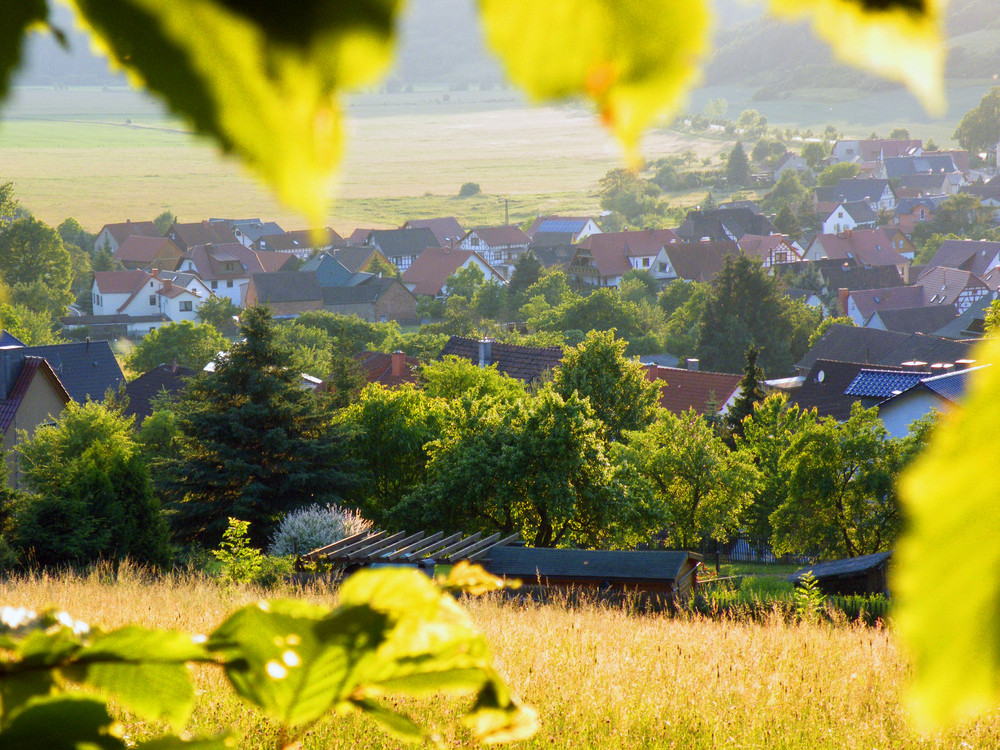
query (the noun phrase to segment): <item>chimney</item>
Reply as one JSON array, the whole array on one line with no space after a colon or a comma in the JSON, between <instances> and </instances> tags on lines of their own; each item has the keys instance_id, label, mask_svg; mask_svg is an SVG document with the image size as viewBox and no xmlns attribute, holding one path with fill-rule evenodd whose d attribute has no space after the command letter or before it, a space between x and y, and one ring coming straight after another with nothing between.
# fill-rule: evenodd
<instances>
[{"instance_id":1,"label":"chimney","mask_svg":"<svg viewBox=\"0 0 1000 750\"><path fill-rule=\"evenodd\" d=\"M168 279L163 281L163 285L162 290L165 291L169 291L172 287L172 281Z\"/></svg>"},{"instance_id":2,"label":"chimney","mask_svg":"<svg viewBox=\"0 0 1000 750\"><path fill-rule=\"evenodd\" d=\"M491 352L491 348L492 340L484 338L479 341L479 367L487 367L492 363Z\"/></svg>"},{"instance_id":3,"label":"chimney","mask_svg":"<svg viewBox=\"0 0 1000 750\"><path fill-rule=\"evenodd\" d=\"M391 359L392 369L392 376L397 378L403 376L405 367L405 356L403 352L398 349L391 354L392 360Z\"/></svg>"},{"instance_id":4,"label":"chimney","mask_svg":"<svg viewBox=\"0 0 1000 750\"><path fill-rule=\"evenodd\" d=\"M839 314L845 316L847 315L848 299L850 291L848 288L838 288L838 304Z\"/></svg>"},{"instance_id":5,"label":"chimney","mask_svg":"<svg viewBox=\"0 0 1000 750\"><path fill-rule=\"evenodd\" d=\"M172 360L171 371L172 374L176 374L178 369L178 361L176 357Z\"/></svg>"},{"instance_id":6,"label":"chimney","mask_svg":"<svg viewBox=\"0 0 1000 750\"><path fill-rule=\"evenodd\" d=\"M645 365L645 376L648 381L653 382L657 381L658 370L658 366L654 363L650 363Z\"/></svg>"},{"instance_id":7,"label":"chimney","mask_svg":"<svg viewBox=\"0 0 1000 750\"><path fill-rule=\"evenodd\" d=\"M158 268L154 266L151 270L151 274L154 278L159 279L159 272L160 272Z\"/></svg>"},{"instance_id":8,"label":"chimney","mask_svg":"<svg viewBox=\"0 0 1000 750\"><path fill-rule=\"evenodd\" d=\"M699 369L700 363L699 359L693 358L687 358L686 362L686 366L689 371L698 371Z\"/></svg>"}]
</instances>

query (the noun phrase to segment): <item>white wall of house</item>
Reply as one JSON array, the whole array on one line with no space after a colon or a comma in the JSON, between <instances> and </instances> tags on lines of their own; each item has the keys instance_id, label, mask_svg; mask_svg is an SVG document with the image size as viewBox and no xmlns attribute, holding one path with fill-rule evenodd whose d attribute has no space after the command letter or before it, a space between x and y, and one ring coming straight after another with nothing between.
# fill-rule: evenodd
<instances>
[{"instance_id":1,"label":"white wall of house","mask_svg":"<svg viewBox=\"0 0 1000 750\"><path fill-rule=\"evenodd\" d=\"M104 249L106 242L112 253L116 252L119 246L119 244L111 233L107 228L103 228L96 237L94 243L94 250L95 254Z\"/></svg>"},{"instance_id":2,"label":"white wall of house","mask_svg":"<svg viewBox=\"0 0 1000 750\"><path fill-rule=\"evenodd\" d=\"M879 407L879 417L891 437L898 438L905 437L912 422L927 414L932 410L943 412L950 408L950 403L941 397L925 388L920 387L907 394L902 395Z\"/></svg>"},{"instance_id":3,"label":"white wall of house","mask_svg":"<svg viewBox=\"0 0 1000 750\"><path fill-rule=\"evenodd\" d=\"M841 232L857 228L858 224L847 210L841 205L836 208L822 224L822 234L837 234Z\"/></svg>"},{"instance_id":4,"label":"white wall of house","mask_svg":"<svg viewBox=\"0 0 1000 750\"><path fill-rule=\"evenodd\" d=\"M589 236L602 233L602 231L592 219L588 219L588 221L576 236L573 242L581 242Z\"/></svg>"},{"instance_id":5,"label":"white wall of house","mask_svg":"<svg viewBox=\"0 0 1000 750\"><path fill-rule=\"evenodd\" d=\"M162 312L175 322L189 321L198 323L197 311L204 302L206 298L197 297L193 294L184 293L174 297L160 296L162 307Z\"/></svg>"}]
</instances>

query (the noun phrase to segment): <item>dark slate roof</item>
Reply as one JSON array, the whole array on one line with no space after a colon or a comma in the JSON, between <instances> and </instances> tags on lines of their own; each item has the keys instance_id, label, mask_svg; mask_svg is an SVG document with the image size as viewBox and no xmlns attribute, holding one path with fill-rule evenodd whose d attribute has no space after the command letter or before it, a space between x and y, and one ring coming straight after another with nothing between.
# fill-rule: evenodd
<instances>
[{"instance_id":1,"label":"dark slate roof","mask_svg":"<svg viewBox=\"0 0 1000 750\"><path fill-rule=\"evenodd\" d=\"M910 213L918 206L924 206L929 208L932 213L936 210L939 204L951 196L943 194L938 195L915 197L908 197L899 199L895 209L895 214L906 214Z\"/></svg>"},{"instance_id":2,"label":"dark slate roof","mask_svg":"<svg viewBox=\"0 0 1000 750\"><path fill-rule=\"evenodd\" d=\"M950 153L936 154L928 152L921 156L907 156L886 158L884 162L886 174L889 179L924 173L933 173L940 174L953 173L959 171Z\"/></svg>"},{"instance_id":3,"label":"dark slate roof","mask_svg":"<svg viewBox=\"0 0 1000 750\"><path fill-rule=\"evenodd\" d=\"M854 402L862 399L861 396L846 395L845 391L853 382L864 367L863 363L826 360L817 360L805 377L802 386L789 392L789 402L798 404L804 410L816 408L819 417L829 416L842 421L848 419ZM877 403L877 399L873 399L872 404Z\"/></svg>"},{"instance_id":4,"label":"dark slate roof","mask_svg":"<svg viewBox=\"0 0 1000 750\"><path fill-rule=\"evenodd\" d=\"M992 302L991 296L987 295L974 303L963 313L934 332L935 335L948 338L982 338L984 334L984 324L986 312Z\"/></svg>"},{"instance_id":5,"label":"dark slate roof","mask_svg":"<svg viewBox=\"0 0 1000 750\"><path fill-rule=\"evenodd\" d=\"M928 378L921 381L921 386L952 402L957 402L964 396L970 379L970 374L974 371L991 365L981 365L981 366L944 374Z\"/></svg>"},{"instance_id":6,"label":"dark slate roof","mask_svg":"<svg viewBox=\"0 0 1000 750\"><path fill-rule=\"evenodd\" d=\"M23 342L8 331L5 328L0 335L0 347L19 346L25 346L24 342Z\"/></svg>"},{"instance_id":7,"label":"dark slate roof","mask_svg":"<svg viewBox=\"0 0 1000 750\"><path fill-rule=\"evenodd\" d=\"M817 579L845 577L862 574L879 567L886 563L893 554L889 551L857 557L819 563L803 568L789 576L788 581L797 582L805 573L809 572Z\"/></svg>"},{"instance_id":8,"label":"dark slate roof","mask_svg":"<svg viewBox=\"0 0 1000 750\"><path fill-rule=\"evenodd\" d=\"M560 364L564 353L561 347L533 347L500 343L495 341L490 343L490 364L495 364L499 372L529 383ZM480 346L478 340L452 336L442 349L439 359L449 355L457 356L477 364L480 360Z\"/></svg>"},{"instance_id":9,"label":"dark slate roof","mask_svg":"<svg viewBox=\"0 0 1000 750\"><path fill-rule=\"evenodd\" d=\"M0 379L4 393L9 392L21 363L28 356L44 357L73 400L82 403L89 399L97 401L102 400L109 389L116 390L125 379L107 340L35 346L6 348L0 350Z\"/></svg>"},{"instance_id":10,"label":"dark slate roof","mask_svg":"<svg viewBox=\"0 0 1000 750\"><path fill-rule=\"evenodd\" d=\"M880 179L848 178L841 178L836 186L828 187L817 187L815 191L817 200L822 203L830 202L855 201L876 201L882 196L889 184L888 180Z\"/></svg>"},{"instance_id":11,"label":"dark slate roof","mask_svg":"<svg viewBox=\"0 0 1000 750\"><path fill-rule=\"evenodd\" d=\"M933 257L928 263L928 268L936 266L959 269L969 271L981 277L993 267L993 262L1000 254L1000 242L994 242L967 240L944 240Z\"/></svg>"},{"instance_id":12,"label":"dark slate roof","mask_svg":"<svg viewBox=\"0 0 1000 750\"><path fill-rule=\"evenodd\" d=\"M926 372L917 372L893 370L871 369L863 368L845 390L845 395L859 397L884 399L910 388L928 376Z\"/></svg>"},{"instance_id":13,"label":"dark slate roof","mask_svg":"<svg viewBox=\"0 0 1000 750\"><path fill-rule=\"evenodd\" d=\"M837 324L830 327L809 351L796 365L797 370L809 370L818 359L895 366L904 362L917 360L929 363L944 362L954 362L960 359L969 359L972 348L977 341L970 339L960 341L918 333L910 334Z\"/></svg>"},{"instance_id":14,"label":"dark slate roof","mask_svg":"<svg viewBox=\"0 0 1000 750\"><path fill-rule=\"evenodd\" d=\"M852 202L845 202L841 204L843 208L852 218L858 224L874 224L877 220L877 216L868 203L864 201L854 201Z\"/></svg>"},{"instance_id":15,"label":"dark slate roof","mask_svg":"<svg viewBox=\"0 0 1000 750\"><path fill-rule=\"evenodd\" d=\"M365 281L354 286L328 287L322 289L323 305L366 304L374 303L396 284L403 286L399 280L394 278L381 278L371 277Z\"/></svg>"},{"instance_id":16,"label":"dark slate roof","mask_svg":"<svg viewBox=\"0 0 1000 750\"><path fill-rule=\"evenodd\" d=\"M565 245L571 245L576 234L572 232L559 232L537 231L532 237L532 241L530 247L535 248L549 247Z\"/></svg>"},{"instance_id":17,"label":"dark slate roof","mask_svg":"<svg viewBox=\"0 0 1000 750\"><path fill-rule=\"evenodd\" d=\"M68 316L60 318L60 322L68 328L88 326L124 326L130 324L160 322L166 323L171 322L170 318L164 314L157 314L138 316L133 316L126 314L111 314L107 315L96 315Z\"/></svg>"},{"instance_id":18,"label":"dark slate roof","mask_svg":"<svg viewBox=\"0 0 1000 750\"><path fill-rule=\"evenodd\" d=\"M819 269L820 274L824 281L829 292L835 292L842 287L853 291L859 290L889 288L903 286L903 281L895 266L875 266L868 268L857 265L846 265L842 263L835 262Z\"/></svg>"},{"instance_id":19,"label":"dark slate roof","mask_svg":"<svg viewBox=\"0 0 1000 750\"><path fill-rule=\"evenodd\" d=\"M505 546L494 547L482 561L483 568L495 575L529 579L537 578L571 578L590 581L626 582L639 581L673 581L677 579L688 560L697 556L681 551L602 551Z\"/></svg>"},{"instance_id":20,"label":"dark slate roof","mask_svg":"<svg viewBox=\"0 0 1000 750\"><path fill-rule=\"evenodd\" d=\"M909 308L903 308L879 311L874 314L887 330L906 333L919 333L934 334L958 316L956 308L950 305L926 305Z\"/></svg>"},{"instance_id":21,"label":"dark slate roof","mask_svg":"<svg viewBox=\"0 0 1000 750\"><path fill-rule=\"evenodd\" d=\"M441 247L433 232L427 228L415 228L417 229L372 230L365 244L377 247L387 257L417 256L426 248Z\"/></svg>"},{"instance_id":22,"label":"dark slate roof","mask_svg":"<svg viewBox=\"0 0 1000 750\"><path fill-rule=\"evenodd\" d=\"M967 193L975 195L983 199L991 198L995 200L1000 200L1000 178L994 178L989 181L984 183L980 182L958 188L960 193Z\"/></svg>"},{"instance_id":23,"label":"dark slate roof","mask_svg":"<svg viewBox=\"0 0 1000 750\"><path fill-rule=\"evenodd\" d=\"M907 339L889 353L882 357L878 364L898 364L909 361L923 361L930 364L939 363L953 363L961 359L975 359L970 356L979 340L970 339L962 340L954 340L918 333L908 335Z\"/></svg>"},{"instance_id":24,"label":"dark slate roof","mask_svg":"<svg viewBox=\"0 0 1000 750\"><path fill-rule=\"evenodd\" d=\"M769 235L777 232L768 218L754 212L748 208L735 208L689 212L684 222L674 231L683 240L696 242L708 237L712 242L735 241L747 234L756 235Z\"/></svg>"},{"instance_id":25,"label":"dark slate roof","mask_svg":"<svg viewBox=\"0 0 1000 750\"><path fill-rule=\"evenodd\" d=\"M565 270L577 251L577 246L568 243L542 246L533 243L531 251L542 264L547 268L557 267Z\"/></svg>"},{"instance_id":26,"label":"dark slate roof","mask_svg":"<svg viewBox=\"0 0 1000 750\"><path fill-rule=\"evenodd\" d=\"M900 190L906 189L915 190L931 190L938 194L940 193L944 186L946 176L941 174L913 174L898 178L898 186Z\"/></svg>"},{"instance_id":27,"label":"dark slate roof","mask_svg":"<svg viewBox=\"0 0 1000 750\"><path fill-rule=\"evenodd\" d=\"M141 375L126 385L126 394L128 398L128 405L124 414L136 417L136 428L140 425L143 419L152 413L151 401L163 391L172 395L180 392L186 386L187 378L196 374L194 370L171 364L162 364Z\"/></svg>"},{"instance_id":28,"label":"dark slate roof","mask_svg":"<svg viewBox=\"0 0 1000 750\"><path fill-rule=\"evenodd\" d=\"M330 252L322 252L309 259L299 270L303 272L315 272L318 284L322 287L341 286L350 286L354 273L338 260ZM374 248L358 248L369 252L374 252Z\"/></svg>"},{"instance_id":29,"label":"dark slate roof","mask_svg":"<svg viewBox=\"0 0 1000 750\"><path fill-rule=\"evenodd\" d=\"M328 251L329 254L349 271L353 273L358 273L361 269L378 250L370 247L337 247Z\"/></svg>"},{"instance_id":30,"label":"dark slate roof","mask_svg":"<svg viewBox=\"0 0 1000 750\"><path fill-rule=\"evenodd\" d=\"M257 273L252 275L252 282L256 290L260 304L287 302L298 302L319 300L323 297L323 292L319 285L316 272L306 271L297 271L293 272Z\"/></svg>"}]
</instances>

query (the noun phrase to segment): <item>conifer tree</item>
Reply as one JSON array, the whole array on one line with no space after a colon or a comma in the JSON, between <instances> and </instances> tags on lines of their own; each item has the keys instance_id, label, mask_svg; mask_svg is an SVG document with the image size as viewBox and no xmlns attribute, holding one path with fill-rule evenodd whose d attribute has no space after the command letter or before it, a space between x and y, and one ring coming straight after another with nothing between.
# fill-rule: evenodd
<instances>
[{"instance_id":1,"label":"conifer tree","mask_svg":"<svg viewBox=\"0 0 1000 750\"><path fill-rule=\"evenodd\" d=\"M743 148L742 143L738 141L730 153L728 159L726 173L728 183L730 187L742 186L747 185L750 181L750 167L749 160Z\"/></svg>"},{"instance_id":2,"label":"conifer tree","mask_svg":"<svg viewBox=\"0 0 1000 750\"><path fill-rule=\"evenodd\" d=\"M761 384L765 378L762 370L757 364L759 350L751 346L746 352L746 363L743 377L739 384L740 390L739 394L728 411L725 418L725 425L729 432L733 436L743 437L743 419L753 413L754 405L763 401L765 397Z\"/></svg>"},{"instance_id":3,"label":"conifer tree","mask_svg":"<svg viewBox=\"0 0 1000 750\"><path fill-rule=\"evenodd\" d=\"M345 433L333 424L333 405L322 395L304 390L298 385L299 373L290 367L290 352L280 347L274 339L274 322L267 308L248 308L240 319L241 340L216 365L216 373L204 373L190 383L178 407L179 457L162 463L163 488L173 495L175 531L181 538L215 544L227 526L229 516L250 522L255 543L262 544L281 514L303 505L335 501L353 482L346 458Z\"/></svg>"}]
</instances>

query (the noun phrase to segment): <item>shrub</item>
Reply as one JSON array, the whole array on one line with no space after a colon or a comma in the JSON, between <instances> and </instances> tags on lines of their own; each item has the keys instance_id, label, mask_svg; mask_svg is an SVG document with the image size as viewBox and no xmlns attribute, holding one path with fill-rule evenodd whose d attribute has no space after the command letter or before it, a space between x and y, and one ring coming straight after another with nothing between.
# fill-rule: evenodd
<instances>
[{"instance_id":1,"label":"shrub","mask_svg":"<svg viewBox=\"0 0 1000 750\"><path fill-rule=\"evenodd\" d=\"M459 191L458 196L462 198L470 197L479 194L481 190L479 183L467 182L462 184Z\"/></svg>"},{"instance_id":2,"label":"shrub","mask_svg":"<svg viewBox=\"0 0 1000 750\"><path fill-rule=\"evenodd\" d=\"M314 549L331 544L344 538L370 529L372 524L355 511L341 508L333 504L325 505L313 504L285 515L273 537L269 552L272 556L286 556L296 554L304 554Z\"/></svg>"}]
</instances>

